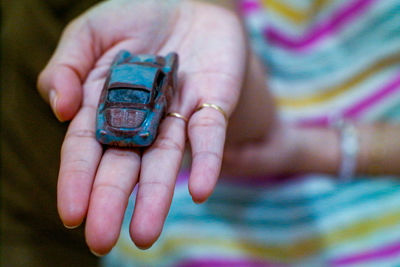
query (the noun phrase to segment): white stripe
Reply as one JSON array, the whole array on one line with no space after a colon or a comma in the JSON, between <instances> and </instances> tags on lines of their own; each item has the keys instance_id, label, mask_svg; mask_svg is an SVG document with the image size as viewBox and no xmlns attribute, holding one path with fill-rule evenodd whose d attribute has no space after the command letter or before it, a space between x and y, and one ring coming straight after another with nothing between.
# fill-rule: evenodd
<instances>
[{"instance_id":1,"label":"white stripe","mask_svg":"<svg viewBox=\"0 0 400 267\"><path fill-rule=\"evenodd\" d=\"M400 117L396 118L383 118L383 117L387 111L392 109L400 104L400 90L398 90L398 91L394 93L389 97L385 98L385 100L380 102L368 109L368 110L360 121L365 122L372 122L377 120L384 119L385 121L389 121L393 123L396 122L398 123L400 121Z\"/></svg>"},{"instance_id":2,"label":"white stripe","mask_svg":"<svg viewBox=\"0 0 400 267\"><path fill-rule=\"evenodd\" d=\"M188 215L190 213L194 214L194 219L186 219L183 221L177 221L173 220L173 214L167 222L165 229L167 234L178 238L186 236L203 239L212 238L224 239L247 240L257 242L261 244L288 245L309 238L313 238L327 234L347 227L364 220L369 220L387 215L388 213L397 211L400 204L400 195L399 194L389 197L385 197L380 200L369 200L360 205L343 208L340 212L326 216L315 221L311 221L305 225L295 225L291 227L278 229L261 225L252 225L250 221L249 224L233 225L224 222L206 221L200 221L196 220L196 216L202 216L201 212L197 211L187 211ZM237 207L236 212L240 212L244 219L244 221L248 220L246 212ZM184 210L187 208L179 206L180 209ZM339 244L332 244L332 248ZM343 242L352 242L348 240Z\"/></svg>"},{"instance_id":3,"label":"white stripe","mask_svg":"<svg viewBox=\"0 0 400 267\"><path fill-rule=\"evenodd\" d=\"M224 219L239 217L242 222L265 221L275 222L281 220L289 223L294 220L317 216L319 222L319 226L325 229L330 229L335 227L340 224L346 224L350 218L357 220L358 216L367 216L371 211L376 212L381 212L381 208L377 205L382 205L390 198L393 202L384 205L388 209L392 209L394 204L398 205L400 202L400 192L389 197L384 195L380 200L368 199L359 204L363 209L352 210L355 208L353 204L350 205L337 196L331 199L314 201L310 204L299 207L283 206L280 208L268 206L269 202L265 203L260 200L255 205L247 206L234 205L236 204L227 198L224 202L215 203L210 201L198 207L191 203L185 204L187 198L179 201L179 215L182 211L185 216L207 216ZM346 196L354 200L363 196L366 192L357 192L358 194L352 197ZM305 221L313 222L312 218ZM330 213L329 208L334 209ZM240 210L241 214L237 214L238 210Z\"/></svg>"},{"instance_id":4,"label":"white stripe","mask_svg":"<svg viewBox=\"0 0 400 267\"><path fill-rule=\"evenodd\" d=\"M389 33L394 31L399 28L396 17L386 21L380 26L379 31L370 32L362 37L362 39L354 39L357 34L367 31L366 27L373 19L377 19L378 17L390 12L393 8L391 1L380 1L374 7L372 13L368 13L342 28L342 30L318 42L312 50L300 53L297 51L288 50L282 47L270 46L265 42L265 55L283 70L298 70L314 68L316 62L308 60L311 58L315 59L316 54L321 60L326 57L326 60L335 61L334 54L329 51L337 51L339 47L347 48L347 58L341 57L338 62L348 62L352 63L352 59L361 57L362 58L375 52L375 50L381 50L384 44L382 41ZM354 41L349 48L349 40Z\"/></svg>"},{"instance_id":5,"label":"white stripe","mask_svg":"<svg viewBox=\"0 0 400 267\"><path fill-rule=\"evenodd\" d=\"M354 255L379 248L384 247L399 241L400 239L400 225L398 224L391 227L378 229L380 230L356 239L352 238L351 240L347 240L339 245L333 247L329 250L329 254L332 259L346 257L346 255Z\"/></svg>"},{"instance_id":6,"label":"white stripe","mask_svg":"<svg viewBox=\"0 0 400 267\"><path fill-rule=\"evenodd\" d=\"M314 28L316 24L324 23L340 8L347 4L344 2L340 3L340 1L330 1L332 2L325 6L323 9L319 10L317 14L310 13L309 15L303 23L294 22L290 19L276 11L270 9L266 5L264 16L268 17L268 26L277 29L281 32L290 37L296 39L307 34L307 32ZM304 14L309 10L312 12L312 6L314 1L289 1L291 3L283 4L297 11Z\"/></svg>"},{"instance_id":7,"label":"white stripe","mask_svg":"<svg viewBox=\"0 0 400 267\"><path fill-rule=\"evenodd\" d=\"M326 201L334 202L340 200L345 201L359 197L364 194L368 194L391 187L400 185L395 177L381 177L374 179L362 179L353 184L339 184L334 177L326 175L310 175L306 178L302 178L298 181L290 181L286 183L272 186L268 185L262 185L254 186L242 184L235 185L220 181L215 192L218 196L225 197L234 201L239 201L242 199L253 199L253 196L257 196L257 201L266 201L274 203L281 203L294 202L304 198L309 198L323 196L330 193L333 194L328 197L324 197ZM175 194L187 194L187 188L181 187Z\"/></svg>"},{"instance_id":8,"label":"white stripe","mask_svg":"<svg viewBox=\"0 0 400 267\"><path fill-rule=\"evenodd\" d=\"M372 213L375 216L380 216L397 209L400 204L400 193L380 199L370 199L356 206L347 206L335 212L324 216L316 221L311 221L305 225L297 225L285 228L267 227L263 225L251 225L251 221L255 219L262 219L267 220L273 218L278 218L284 221L290 221L290 214L297 213L308 212L317 215L333 205L339 205L341 202L330 201L318 201L308 206L301 208L274 209L267 206L263 207L262 210L255 208L253 209L239 206L235 207L227 203L216 204L210 205L206 203L200 206L196 205L184 204L185 200L173 203L171 213L166 228L167 231L172 231L175 227L178 235L180 233L186 235L192 230L201 236L206 235L212 236L221 234L222 237L228 237L234 233L236 237L253 239L269 243L286 244L298 240L315 235L322 232L326 233L358 221L362 218L368 218ZM222 217L231 214L237 214L241 216L244 222L249 220L249 224L231 226L225 222L198 221L199 216L205 216L209 214L218 214ZM178 209L180 213L193 216L193 220L178 221L174 220L175 209ZM186 202L190 202L190 197L186 197ZM335 201L340 201L339 195ZM229 232L230 226L234 231ZM364 192L357 191L358 195ZM370 184L371 188L375 186ZM384 205L385 209L381 209Z\"/></svg>"},{"instance_id":9,"label":"white stripe","mask_svg":"<svg viewBox=\"0 0 400 267\"><path fill-rule=\"evenodd\" d=\"M363 72L375 63L385 58L391 57L395 54L398 54L400 50L400 42L396 41L392 41L394 42L381 44L381 49L369 49L374 51L372 52L361 48L363 56L362 56L356 51L354 52L355 56L348 56L347 60L342 57L346 57L347 56L339 52L335 55L342 58L344 63L348 61L348 64L343 64L343 66L327 73L323 75L312 77L308 77L303 80L296 80L292 81L287 79L283 80L281 78L272 76L268 77L268 83L276 96L283 97L291 97L289 98L302 97L312 95L318 92L323 88L329 88L337 84L341 84L349 80L353 77ZM316 64L306 60L298 65L300 66ZM320 68L325 67L321 62ZM364 56L368 53L368 57Z\"/></svg>"},{"instance_id":10,"label":"white stripe","mask_svg":"<svg viewBox=\"0 0 400 267\"><path fill-rule=\"evenodd\" d=\"M337 97L332 98L328 101L321 102L310 105L300 107L280 106L281 117L286 121L298 121L304 119L318 118L322 115L328 116L332 116L343 113L348 108L360 102L376 92L379 92L382 88L399 75L399 71L398 67L393 67L374 75L368 79L365 80L353 89L341 94ZM359 114L363 115L364 111Z\"/></svg>"}]
</instances>

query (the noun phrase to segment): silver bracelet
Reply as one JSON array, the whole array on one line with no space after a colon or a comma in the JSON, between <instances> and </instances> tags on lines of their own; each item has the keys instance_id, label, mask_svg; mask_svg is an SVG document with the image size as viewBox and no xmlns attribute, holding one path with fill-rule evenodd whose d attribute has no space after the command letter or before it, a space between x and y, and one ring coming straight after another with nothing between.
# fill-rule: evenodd
<instances>
[{"instance_id":1,"label":"silver bracelet","mask_svg":"<svg viewBox=\"0 0 400 267\"><path fill-rule=\"evenodd\" d=\"M357 131L356 127L352 123L342 120L340 120L335 123L335 127L338 131L340 136L340 146L341 154L340 165L338 173L339 181L344 182L350 182L354 176L356 172L357 166L357 158L359 150L359 143Z\"/></svg>"}]
</instances>

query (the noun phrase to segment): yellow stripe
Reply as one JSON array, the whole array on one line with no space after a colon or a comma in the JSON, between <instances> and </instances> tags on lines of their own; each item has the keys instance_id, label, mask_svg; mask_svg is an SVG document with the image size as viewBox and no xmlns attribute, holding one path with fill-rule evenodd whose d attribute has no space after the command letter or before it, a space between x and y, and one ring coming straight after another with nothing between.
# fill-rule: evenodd
<instances>
[{"instance_id":1,"label":"yellow stripe","mask_svg":"<svg viewBox=\"0 0 400 267\"><path fill-rule=\"evenodd\" d=\"M286 4L279 0L262 0L262 2L265 7L278 13L282 16L285 17L295 23L304 23L311 19L313 16L315 14L330 2L330 0L318 0L314 1L310 9L300 11Z\"/></svg>"},{"instance_id":2,"label":"yellow stripe","mask_svg":"<svg viewBox=\"0 0 400 267\"><path fill-rule=\"evenodd\" d=\"M121 238L118 243L117 246L121 253L126 257L149 263L153 262L162 261L170 255L188 247L195 249L197 247L206 247L210 250L221 251L228 251L231 253L238 253L259 259L272 260L283 263L288 263L295 262L303 258L317 254L318 252L340 244L349 240L356 240L379 231L379 230L395 226L400 223L400 212L397 212L371 218L331 232L320 236L315 236L292 244L284 245L271 245L267 246L246 240L209 238L192 238L188 237L180 238L166 238L160 245L147 251L143 251L136 249L128 239Z\"/></svg>"},{"instance_id":3,"label":"yellow stripe","mask_svg":"<svg viewBox=\"0 0 400 267\"><path fill-rule=\"evenodd\" d=\"M362 82L383 69L396 64L400 63L400 55L396 54L397 55L392 55L377 62L371 66L367 69L353 77L344 83L330 88L322 88L314 94L308 96L296 98L277 98L277 102L279 106L295 108L299 108L312 105L318 104L325 101L328 101L354 87L358 84Z\"/></svg>"}]
</instances>

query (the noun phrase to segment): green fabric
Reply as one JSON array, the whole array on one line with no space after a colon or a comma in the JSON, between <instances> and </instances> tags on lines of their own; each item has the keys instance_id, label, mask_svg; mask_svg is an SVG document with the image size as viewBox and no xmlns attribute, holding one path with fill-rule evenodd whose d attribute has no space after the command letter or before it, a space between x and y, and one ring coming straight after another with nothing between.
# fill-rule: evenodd
<instances>
[{"instance_id":1,"label":"green fabric","mask_svg":"<svg viewBox=\"0 0 400 267\"><path fill-rule=\"evenodd\" d=\"M89 251L84 241L82 227L78 230L68 230L64 228L58 216L56 205L56 187L60 148L67 125L58 123L47 104L41 99L36 90L37 75L47 62L56 46L60 34L66 23L96 1L92 0L82 1L60 0L47 1L31 0L3 0L1 4L2 13L1 84L1 216L1 245L0 266L96 266L98 260Z\"/></svg>"}]
</instances>

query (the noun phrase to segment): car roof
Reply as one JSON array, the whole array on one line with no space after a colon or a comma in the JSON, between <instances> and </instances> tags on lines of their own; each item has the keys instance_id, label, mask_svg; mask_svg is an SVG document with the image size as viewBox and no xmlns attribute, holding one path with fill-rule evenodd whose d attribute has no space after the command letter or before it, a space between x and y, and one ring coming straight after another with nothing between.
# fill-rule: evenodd
<instances>
[{"instance_id":1,"label":"car roof","mask_svg":"<svg viewBox=\"0 0 400 267\"><path fill-rule=\"evenodd\" d=\"M136 85L140 87L144 87L150 90L153 88L153 84L155 80L156 76L160 69L155 67L149 66L136 64L132 64L126 63L128 64L123 64L114 66L110 76L109 87L116 83L123 83L127 84Z\"/></svg>"}]
</instances>

